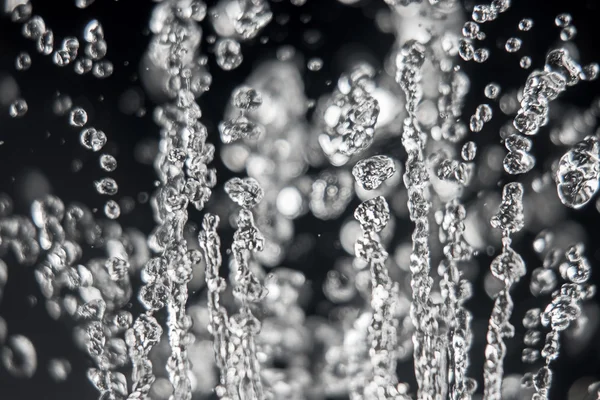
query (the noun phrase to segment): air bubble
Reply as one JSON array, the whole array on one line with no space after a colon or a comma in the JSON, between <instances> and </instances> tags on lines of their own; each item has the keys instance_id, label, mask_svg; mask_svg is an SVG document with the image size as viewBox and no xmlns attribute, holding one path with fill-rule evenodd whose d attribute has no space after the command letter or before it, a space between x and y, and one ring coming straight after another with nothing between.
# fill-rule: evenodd
<instances>
[{"instance_id":1,"label":"air bubble","mask_svg":"<svg viewBox=\"0 0 600 400\"><path fill-rule=\"evenodd\" d=\"M249 111L258 109L263 102L261 93L252 88L245 86L237 88L234 92L233 97L233 102L234 106L240 109Z\"/></svg>"},{"instance_id":2,"label":"air bubble","mask_svg":"<svg viewBox=\"0 0 600 400\"><path fill-rule=\"evenodd\" d=\"M26 114L28 110L28 106L27 102L23 99L18 99L9 105L9 115L14 118L18 118L22 117Z\"/></svg>"},{"instance_id":3,"label":"air bubble","mask_svg":"<svg viewBox=\"0 0 600 400\"><path fill-rule=\"evenodd\" d=\"M115 180L107 177L95 182L95 186L98 193L103 195L107 195L111 196L116 194L118 191L118 186Z\"/></svg>"},{"instance_id":4,"label":"air bubble","mask_svg":"<svg viewBox=\"0 0 600 400\"><path fill-rule=\"evenodd\" d=\"M560 33L560 39L563 41L569 41L576 37L577 31L576 27L572 25L570 25L563 28Z\"/></svg>"},{"instance_id":5,"label":"air bubble","mask_svg":"<svg viewBox=\"0 0 600 400\"><path fill-rule=\"evenodd\" d=\"M572 18L570 14L566 13L562 13L558 15L557 15L555 19L555 25L558 27L565 27L571 24L572 20Z\"/></svg>"},{"instance_id":6,"label":"air bubble","mask_svg":"<svg viewBox=\"0 0 600 400\"><path fill-rule=\"evenodd\" d=\"M529 18L525 18L520 21L518 25L518 29L522 31L530 31L533 26L533 20Z\"/></svg>"},{"instance_id":7,"label":"air bubble","mask_svg":"<svg viewBox=\"0 0 600 400\"><path fill-rule=\"evenodd\" d=\"M106 171L110 172L114 171L117 167L117 163L116 159L112 156L107 154L102 154L104 155L101 155L99 160L101 168Z\"/></svg>"},{"instance_id":8,"label":"air bubble","mask_svg":"<svg viewBox=\"0 0 600 400\"><path fill-rule=\"evenodd\" d=\"M521 68L525 69L529 69L531 66L532 61L530 57L528 56L523 56L520 60L519 64Z\"/></svg>"},{"instance_id":9,"label":"air bubble","mask_svg":"<svg viewBox=\"0 0 600 400\"><path fill-rule=\"evenodd\" d=\"M512 37L507 40L505 44L505 48L507 52L512 53L519 51L521 47L522 43L521 39L514 37Z\"/></svg>"},{"instance_id":10,"label":"air bubble","mask_svg":"<svg viewBox=\"0 0 600 400\"><path fill-rule=\"evenodd\" d=\"M215 49L217 63L223 70L228 71L235 69L241 65L243 58L241 51L241 45L236 41L232 39L220 39L216 45L216 51Z\"/></svg>"},{"instance_id":11,"label":"air bubble","mask_svg":"<svg viewBox=\"0 0 600 400\"><path fill-rule=\"evenodd\" d=\"M484 90L484 94L487 98L492 99L496 99L499 95L501 90L500 86L496 83L491 83L487 84Z\"/></svg>"},{"instance_id":12,"label":"air bubble","mask_svg":"<svg viewBox=\"0 0 600 400\"><path fill-rule=\"evenodd\" d=\"M83 130L80 134L80 141L82 145L86 148L95 152L99 151L103 148L107 141L107 138L104 132L91 127Z\"/></svg>"},{"instance_id":13,"label":"air bubble","mask_svg":"<svg viewBox=\"0 0 600 400\"><path fill-rule=\"evenodd\" d=\"M73 126L80 127L84 126L87 122L88 118L87 114L85 110L79 107L75 107L77 108L72 109L69 116L69 123Z\"/></svg>"},{"instance_id":14,"label":"air bubble","mask_svg":"<svg viewBox=\"0 0 600 400\"><path fill-rule=\"evenodd\" d=\"M319 58L310 58L307 64L307 68L311 71L315 72L321 70L323 66L323 60Z\"/></svg>"},{"instance_id":15,"label":"air bubble","mask_svg":"<svg viewBox=\"0 0 600 400\"><path fill-rule=\"evenodd\" d=\"M108 219L115 219L119 218L121 212L120 207L116 201L112 200L108 200L105 204L104 208L104 212Z\"/></svg>"},{"instance_id":16,"label":"air bubble","mask_svg":"<svg viewBox=\"0 0 600 400\"><path fill-rule=\"evenodd\" d=\"M28 70L31 66L32 60L31 62L31 58L29 54L25 52L20 52L15 61L15 65L16 69L20 71L24 71Z\"/></svg>"}]
</instances>

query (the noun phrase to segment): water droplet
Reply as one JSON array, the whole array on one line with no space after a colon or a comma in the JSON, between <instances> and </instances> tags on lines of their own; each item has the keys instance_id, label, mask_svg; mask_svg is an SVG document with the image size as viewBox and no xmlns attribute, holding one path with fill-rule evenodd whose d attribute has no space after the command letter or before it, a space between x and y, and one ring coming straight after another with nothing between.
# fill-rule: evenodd
<instances>
[{"instance_id":1,"label":"water droplet","mask_svg":"<svg viewBox=\"0 0 600 400\"><path fill-rule=\"evenodd\" d=\"M323 66L323 60L319 58L310 58L308 62L307 67L309 70L315 72L321 70Z\"/></svg>"},{"instance_id":2,"label":"water droplet","mask_svg":"<svg viewBox=\"0 0 600 400\"><path fill-rule=\"evenodd\" d=\"M492 99L496 99L499 95L501 91L501 90L500 86L496 83L491 83L487 84L484 90L484 94L486 98Z\"/></svg>"},{"instance_id":3,"label":"water droplet","mask_svg":"<svg viewBox=\"0 0 600 400\"><path fill-rule=\"evenodd\" d=\"M396 170L394 161L389 157L382 155L377 155L360 161L352 168L352 173L357 183L366 190L373 190L378 188L384 181L388 179L394 174Z\"/></svg>"},{"instance_id":4,"label":"water droplet","mask_svg":"<svg viewBox=\"0 0 600 400\"><path fill-rule=\"evenodd\" d=\"M512 53L519 51L521 47L522 42L520 38L512 37L507 40L505 44L505 48L507 52Z\"/></svg>"},{"instance_id":5,"label":"water droplet","mask_svg":"<svg viewBox=\"0 0 600 400\"><path fill-rule=\"evenodd\" d=\"M479 25L476 23L471 21L467 21L463 26L462 30L463 36L469 39L476 39L480 29Z\"/></svg>"},{"instance_id":6,"label":"water droplet","mask_svg":"<svg viewBox=\"0 0 600 400\"><path fill-rule=\"evenodd\" d=\"M227 71L235 69L241 65L243 58L241 51L241 45L236 41L232 39L220 39L216 45L216 59L217 63L222 69Z\"/></svg>"},{"instance_id":7,"label":"water droplet","mask_svg":"<svg viewBox=\"0 0 600 400\"><path fill-rule=\"evenodd\" d=\"M577 209L582 207L590 201L598 190L600 182L600 144L598 138L594 136L588 136L582 141L578 143L570 150L566 154L561 157L554 177L557 185L557 189L560 200L566 206Z\"/></svg>"},{"instance_id":8,"label":"water droplet","mask_svg":"<svg viewBox=\"0 0 600 400\"><path fill-rule=\"evenodd\" d=\"M105 204L104 208L104 212L106 216L110 219L117 219L120 215L121 212L120 207L116 201L112 200L108 200Z\"/></svg>"},{"instance_id":9,"label":"water droplet","mask_svg":"<svg viewBox=\"0 0 600 400\"><path fill-rule=\"evenodd\" d=\"M558 15L557 15L555 19L555 25L558 27L565 27L571 24L572 20L572 16L570 14L566 13L562 13Z\"/></svg>"},{"instance_id":10,"label":"water droplet","mask_svg":"<svg viewBox=\"0 0 600 400\"><path fill-rule=\"evenodd\" d=\"M112 156L107 154L102 154L104 155L101 155L99 160L101 168L106 171L110 172L114 171L117 167L117 163L116 159Z\"/></svg>"},{"instance_id":11,"label":"water droplet","mask_svg":"<svg viewBox=\"0 0 600 400\"><path fill-rule=\"evenodd\" d=\"M467 141L463 146L461 150L461 157L462 157L464 161L473 161L476 155L477 149L477 145L472 141Z\"/></svg>"},{"instance_id":12,"label":"water droplet","mask_svg":"<svg viewBox=\"0 0 600 400\"><path fill-rule=\"evenodd\" d=\"M355 211L354 214L355 219L360 223L363 230L368 231L380 232L386 225L390 219L389 208L387 202L383 196L378 196L378 197L365 201L358 206Z\"/></svg>"},{"instance_id":13,"label":"water droplet","mask_svg":"<svg viewBox=\"0 0 600 400\"><path fill-rule=\"evenodd\" d=\"M16 69L20 71L24 71L28 70L31 66L31 58L29 54L25 52L20 52L15 61L15 65Z\"/></svg>"},{"instance_id":14,"label":"water droplet","mask_svg":"<svg viewBox=\"0 0 600 400\"><path fill-rule=\"evenodd\" d=\"M79 107L75 107L77 108L72 109L69 116L69 123L73 126L80 127L84 126L87 122L88 118L87 114L85 110Z\"/></svg>"},{"instance_id":15,"label":"water droplet","mask_svg":"<svg viewBox=\"0 0 600 400\"><path fill-rule=\"evenodd\" d=\"M86 8L92 4L93 4L95 0L75 0L75 4L78 8L82 9Z\"/></svg>"},{"instance_id":16,"label":"water droplet","mask_svg":"<svg viewBox=\"0 0 600 400\"><path fill-rule=\"evenodd\" d=\"M82 145L86 148L95 152L99 151L103 148L107 141L106 135L103 131L92 128L85 128L80 134L80 141Z\"/></svg>"},{"instance_id":17,"label":"water droplet","mask_svg":"<svg viewBox=\"0 0 600 400\"><path fill-rule=\"evenodd\" d=\"M113 65L110 61L106 60L102 60L93 64L92 72L94 76L101 79L109 77L112 75L114 69Z\"/></svg>"},{"instance_id":18,"label":"water droplet","mask_svg":"<svg viewBox=\"0 0 600 400\"><path fill-rule=\"evenodd\" d=\"M577 34L577 30L575 26L571 25L570 25L563 28L560 33L560 39L563 41L569 41L573 39L576 35Z\"/></svg>"},{"instance_id":19,"label":"water droplet","mask_svg":"<svg viewBox=\"0 0 600 400\"><path fill-rule=\"evenodd\" d=\"M529 69L531 66L532 61L530 57L528 56L523 56L520 60L519 64L521 68L525 69Z\"/></svg>"},{"instance_id":20,"label":"water droplet","mask_svg":"<svg viewBox=\"0 0 600 400\"><path fill-rule=\"evenodd\" d=\"M246 178L242 179L238 178L233 178L225 183L225 192L229 195L230 199L240 206L246 208L253 208L262 200L264 193L259 183L254 178Z\"/></svg>"},{"instance_id":21,"label":"water droplet","mask_svg":"<svg viewBox=\"0 0 600 400\"><path fill-rule=\"evenodd\" d=\"M261 93L252 88L246 86L242 86L235 90L233 96L233 100L234 106L240 109L249 111L258 109L263 102Z\"/></svg>"},{"instance_id":22,"label":"water droplet","mask_svg":"<svg viewBox=\"0 0 600 400\"><path fill-rule=\"evenodd\" d=\"M28 106L26 101L23 99L16 99L9 107L9 115L14 118L18 118L22 117L26 114L28 110Z\"/></svg>"},{"instance_id":23,"label":"water droplet","mask_svg":"<svg viewBox=\"0 0 600 400\"><path fill-rule=\"evenodd\" d=\"M525 18L521 20L518 25L518 29L522 31L530 31L533 26L533 20L529 18Z\"/></svg>"},{"instance_id":24,"label":"water droplet","mask_svg":"<svg viewBox=\"0 0 600 400\"><path fill-rule=\"evenodd\" d=\"M107 177L95 182L95 186L97 191L99 194L108 195L113 195L117 193L118 191L118 186L115 180Z\"/></svg>"},{"instance_id":25,"label":"water droplet","mask_svg":"<svg viewBox=\"0 0 600 400\"><path fill-rule=\"evenodd\" d=\"M12 335L7 341L6 345L3 347L1 356L4 367L12 376L19 378L30 378L35 374L37 367L37 356L35 348L32 342L27 337L20 335Z\"/></svg>"}]
</instances>

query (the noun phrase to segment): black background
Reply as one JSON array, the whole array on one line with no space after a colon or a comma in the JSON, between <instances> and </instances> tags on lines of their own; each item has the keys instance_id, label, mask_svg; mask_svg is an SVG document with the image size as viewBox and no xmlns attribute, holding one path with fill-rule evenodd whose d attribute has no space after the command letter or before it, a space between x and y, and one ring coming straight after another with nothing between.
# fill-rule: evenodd
<instances>
[{"instance_id":1,"label":"black background","mask_svg":"<svg viewBox=\"0 0 600 400\"><path fill-rule=\"evenodd\" d=\"M47 58L36 53L34 43L21 37L19 24L14 24L5 16L0 16L0 75L10 74L15 78L30 108L25 118L9 118L7 107L0 108L0 192L8 192L15 200L17 213L29 214L29 205L19 189L31 170L41 170L51 184L51 190L66 202L79 201L101 210L104 200L95 192L92 181L104 175L97 163L97 154L86 151L78 143L79 130L69 126L65 117L56 117L52 111L52 98L57 91L70 95L74 102L88 110L91 125L104 130L109 140L106 150L117 157L120 166L112 175L119 184L119 196L137 197L140 192L152 192L156 178L152 166L137 163L133 156L135 144L146 138L158 138L158 129L152 120L153 102L146 97L144 101L146 116L124 115L118 108L118 101L124 90L141 87L138 77L139 61L146 49L149 37L147 26L153 2L133 0L98 0L84 11L75 8L73 0L33 0L34 14L42 16L57 37L79 36L87 21L94 17L103 24L108 45L108 58L116 65L114 75L105 80L76 75L70 67L59 69ZM224 72L217 67L209 44L203 43L202 52L209 55L209 69L213 77L212 89L199 100L212 143L219 143L215 129L232 89L242 82L259 60L273 57L276 49L283 44L295 45L307 58L317 56L324 60L324 69L318 73L304 71L307 97L314 98L329 90L326 80L335 81L345 67L342 54L350 48L366 52L375 60L382 61L393 43L393 36L380 33L373 24L375 9L385 6L377 1L362 1L356 6L344 6L333 0L308 0L304 7L295 7L284 1L271 3L275 15L289 14L289 22L284 25L272 22L263 33L271 39L266 45L256 41L243 45L244 63L234 72ZM0 366L0 399L92 399L98 396L84 374L91 361L72 344L71 325L63 321L53 321L47 314L31 268L18 267L9 256L9 277L0 310L11 334L22 333L35 343L38 356L38 371L30 381L12 378ZM540 65L549 46L556 42L558 31L553 25L554 17L561 12L571 12L578 30L577 43L583 64L600 60L600 51L595 41L600 37L600 6L596 0L551 1L519 0L495 22L483 25L493 54L484 66L470 63L463 66L472 80L472 93L466 98L465 115L483 100L482 87L492 79L505 87L517 87L524 82L529 72L518 68L518 59L525 54L532 56L534 66ZM340 226L306 217L297 222L297 231L320 234L316 251L286 262L287 266L302 269L314 284L315 296L308 313L323 313L319 286L331 264L331 246ZM568 389L576 379L588 375L600 381L599 341L592 341L591 347L576 358L561 358L556 364L552 398L566 399ZM573 214L573 218L583 223L589 235L588 254L595 267L600 264L598 223L600 219L593 203ZM125 226L135 226L147 233L154 227L149 205L137 203L134 211L119 220ZM562 97L563 101L586 107L599 92L598 82L581 84ZM519 322L523 310L512 319L517 328L514 350L510 346L506 364L507 373L524 372L519 356L523 330ZM48 359L66 357L74 368L67 381L57 385L49 376L46 369ZM476 319L488 319L491 302L482 291L480 278L476 283L474 299L468 303ZM497 40L501 45L509 36L520 34L525 42L517 57L495 49ZM473 344L471 375L480 380L484 344L481 337ZM27 51L33 58L32 68L24 72L14 70L14 60L19 51ZM307 46L301 38L305 29L319 29L323 37L318 46ZM524 17L534 18L535 26L529 33L516 31L517 22ZM412 365L400 366L401 379L413 382ZM527 298L527 284L521 284L516 291L518 310L521 298ZM499 138L491 132L476 139L481 145ZM74 174L71 165L74 158L84 161L82 170ZM225 168L217 162L220 183L228 178ZM301 22L301 14L312 15L310 23ZM547 150L542 144L536 148L541 158ZM594 281L599 283L600 271L594 267ZM205 38L211 31L204 21ZM490 259L482 257L482 266L488 265Z\"/></svg>"}]
</instances>

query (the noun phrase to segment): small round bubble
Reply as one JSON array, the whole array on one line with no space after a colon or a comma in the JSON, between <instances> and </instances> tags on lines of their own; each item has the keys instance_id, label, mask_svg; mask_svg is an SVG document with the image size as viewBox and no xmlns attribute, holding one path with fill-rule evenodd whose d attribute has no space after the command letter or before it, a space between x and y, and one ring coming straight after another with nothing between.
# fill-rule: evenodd
<instances>
[{"instance_id":1,"label":"small round bubble","mask_svg":"<svg viewBox=\"0 0 600 400\"><path fill-rule=\"evenodd\" d=\"M312 58L308 61L307 66L307 68L311 71L315 72L321 70L323 66L323 60L319 58Z\"/></svg>"},{"instance_id":2,"label":"small round bubble","mask_svg":"<svg viewBox=\"0 0 600 400\"><path fill-rule=\"evenodd\" d=\"M557 15L555 19L555 25L559 27L565 27L571 24L572 20L572 16L570 14L566 13L562 13L558 15Z\"/></svg>"},{"instance_id":3,"label":"small round bubble","mask_svg":"<svg viewBox=\"0 0 600 400\"><path fill-rule=\"evenodd\" d=\"M484 93L485 97L489 98L490 99L496 99L499 95L501 91L500 85L496 83L492 82L493 83L490 83L485 86Z\"/></svg>"},{"instance_id":4,"label":"small round bubble","mask_svg":"<svg viewBox=\"0 0 600 400\"><path fill-rule=\"evenodd\" d=\"M505 44L505 50L510 53L513 53L519 51L521 47L522 42L520 38L512 37L507 40Z\"/></svg>"},{"instance_id":5,"label":"small round bubble","mask_svg":"<svg viewBox=\"0 0 600 400\"><path fill-rule=\"evenodd\" d=\"M117 163L116 159L112 156L107 154L104 154L100 156L100 165L102 169L109 172L114 171L117 167Z\"/></svg>"},{"instance_id":6,"label":"small round bubble","mask_svg":"<svg viewBox=\"0 0 600 400\"><path fill-rule=\"evenodd\" d=\"M121 211L119 206L117 202L113 200L108 200L105 204L104 208L104 212L108 219L117 219L120 215Z\"/></svg>"},{"instance_id":7,"label":"small round bubble","mask_svg":"<svg viewBox=\"0 0 600 400\"><path fill-rule=\"evenodd\" d=\"M28 70L31 66L31 59L30 55L26 52L21 52L16 58L15 62L15 66L17 70L22 71Z\"/></svg>"},{"instance_id":8,"label":"small round bubble","mask_svg":"<svg viewBox=\"0 0 600 400\"><path fill-rule=\"evenodd\" d=\"M28 110L28 106L27 102L23 99L18 99L9 105L9 115L14 118L18 118L22 117L26 114Z\"/></svg>"},{"instance_id":9,"label":"small round bubble","mask_svg":"<svg viewBox=\"0 0 600 400\"><path fill-rule=\"evenodd\" d=\"M533 20L529 18L525 18L521 20L518 25L518 29L522 31L530 31L533 26Z\"/></svg>"},{"instance_id":10,"label":"small round bubble","mask_svg":"<svg viewBox=\"0 0 600 400\"><path fill-rule=\"evenodd\" d=\"M572 25L570 25L563 28L560 33L560 39L563 41L569 41L576 37L577 31L576 27Z\"/></svg>"},{"instance_id":11,"label":"small round bubble","mask_svg":"<svg viewBox=\"0 0 600 400\"><path fill-rule=\"evenodd\" d=\"M521 68L525 69L529 69L531 66L532 61L530 57L528 56L523 56L520 60L519 64Z\"/></svg>"}]
</instances>

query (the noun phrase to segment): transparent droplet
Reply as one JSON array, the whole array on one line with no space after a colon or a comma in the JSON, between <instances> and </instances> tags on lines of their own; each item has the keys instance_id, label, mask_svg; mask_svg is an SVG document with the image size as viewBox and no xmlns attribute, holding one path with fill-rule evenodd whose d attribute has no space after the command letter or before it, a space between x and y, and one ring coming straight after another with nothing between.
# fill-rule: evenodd
<instances>
[{"instance_id":1,"label":"transparent droplet","mask_svg":"<svg viewBox=\"0 0 600 400\"><path fill-rule=\"evenodd\" d=\"M95 182L95 186L97 191L99 194L108 195L113 195L117 193L118 191L118 186L116 182L113 178L111 178L105 177L107 178L103 178L100 180Z\"/></svg>"},{"instance_id":2,"label":"transparent droplet","mask_svg":"<svg viewBox=\"0 0 600 400\"><path fill-rule=\"evenodd\" d=\"M24 37L33 40L37 40L46 30L46 26L44 21L41 17L37 16L33 16L33 17L23 24L22 31Z\"/></svg>"},{"instance_id":3,"label":"transparent droplet","mask_svg":"<svg viewBox=\"0 0 600 400\"><path fill-rule=\"evenodd\" d=\"M120 215L121 212L119 204L116 201L112 200L108 200L105 204L104 208L104 212L106 216L110 219L117 219Z\"/></svg>"},{"instance_id":4,"label":"transparent droplet","mask_svg":"<svg viewBox=\"0 0 600 400\"><path fill-rule=\"evenodd\" d=\"M234 106L240 109L249 111L258 109L263 102L261 93L252 88L246 86L242 86L235 90L233 96L233 100Z\"/></svg>"},{"instance_id":5,"label":"transparent droplet","mask_svg":"<svg viewBox=\"0 0 600 400\"><path fill-rule=\"evenodd\" d=\"M28 110L28 106L27 102L23 99L18 99L9 105L9 115L14 118L18 118L22 117L26 114Z\"/></svg>"},{"instance_id":6,"label":"transparent droplet","mask_svg":"<svg viewBox=\"0 0 600 400\"><path fill-rule=\"evenodd\" d=\"M489 57L490 53L488 49L486 48L479 48L477 49L476 49L473 55L473 58L475 62L482 63L486 61Z\"/></svg>"},{"instance_id":7,"label":"transparent droplet","mask_svg":"<svg viewBox=\"0 0 600 400\"><path fill-rule=\"evenodd\" d=\"M77 107L73 109L72 109L69 116L69 123L73 126L80 127L84 126L87 122L88 118L86 111L83 108Z\"/></svg>"},{"instance_id":8,"label":"transparent droplet","mask_svg":"<svg viewBox=\"0 0 600 400\"><path fill-rule=\"evenodd\" d=\"M6 344L2 349L1 354L3 367L13 376L19 378L30 378L35 374L37 367L37 356L35 348L32 342L27 337L20 335L14 335L9 337Z\"/></svg>"},{"instance_id":9,"label":"transparent droplet","mask_svg":"<svg viewBox=\"0 0 600 400\"><path fill-rule=\"evenodd\" d=\"M104 155L101 155L99 160L101 168L106 171L110 172L114 171L117 167L117 163L116 159L112 156L107 154L102 154Z\"/></svg>"},{"instance_id":10,"label":"transparent droplet","mask_svg":"<svg viewBox=\"0 0 600 400\"><path fill-rule=\"evenodd\" d=\"M104 132L91 127L83 130L80 135L80 141L83 146L88 149L96 152L102 149L107 142L107 138Z\"/></svg>"},{"instance_id":11,"label":"transparent droplet","mask_svg":"<svg viewBox=\"0 0 600 400\"><path fill-rule=\"evenodd\" d=\"M533 20L529 18L525 18L521 20L518 25L519 30L524 31L529 31L533 26Z\"/></svg>"},{"instance_id":12,"label":"transparent droplet","mask_svg":"<svg viewBox=\"0 0 600 400\"><path fill-rule=\"evenodd\" d=\"M93 61L87 58L82 58L84 59L79 59L75 61L74 68L75 72L80 75L85 74L91 71L93 67Z\"/></svg>"},{"instance_id":13,"label":"transparent droplet","mask_svg":"<svg viewBox=\"0 0 600 400\"><path fill-rule=\"evenodd\" d=\"M40 35L37 39L37 43L36 47L38 52L44 55L47 55L51 54L54 48L54 36L52 30L47 30Z\"/></svg>"},{"instance_id":14,"label":"transparent droplet","mask_svg":"<svg viewBox=\"0 0 600 400\"><path fill-rule=\"evenodd\" d=\"M104 32L102 27L99 21L95 19L91 19L86 25L83 32L83 37L86 42L91 43L104 38Z\"/></svg>"},{"instance_id":15,"label":"transparent droplet","mask_svg":"<svg viewBox=\"0 0 600 400\"><path fill-rule=\"evenodd\" d=\"M373 190L378 188L383 182L391 177L395 173L396 169L394 161L389 157L382 155L377 155L360 161L352 168L352 173L357 183L366 190Z\"/></svg>"},{"instance_id":16,"label":"transparent droplet","mask_svg":"<svg viewBox=\"0 0 600 400\"><path fill-rule=\"evenodd\" d=\"M471 21L467 21L463 26L462 30L463 36L469 39L476 39L480 29L479 25L476 23Z\"/></svg>"},{"instance_id":17,"label":"transparent droplet","mask_svg":"<svg viewBox=\"0 0 600 400\"><path fill-rule=\"evenodd\" d=\"M484 90L484 94L486 98L492 99L496 99L499 95L501 90L500 86L496 83L491 83L487 84Z\"/></svg>"},{"instance_id":18,"label":"transparent droplet","mask_svg":"<svg viewBox=\"0 0 600 400\"><path fill-rule=\"evenodd\" d=\"M310 58L307 64L307 68L311 71L315 72L321 70L323 66L323 60L319 58Z\"/></svg>"},{"instance_id":19,"label":"transparent droplet","mask_svg":"<svg viewBox=\"0 0 600 400\"><path fill-rule=\"evenodd\" d=\"M241 65L243 58L241 51L241 45L236 41L232 39L220 39L217 44L215 49L217 63L222 69L227 71L235 69Z\"/></svg>"},{"instance_id":20,"label":"transparent droplet","mask_svg":"<svg viewBox=\"0 0 600 400\"><path fill-rule=\"evenodd\" d=\"M505 48L507 52L512 53L519 51L521 47L522 42L520 38L512 37L507 40L505 44Z\"/></svg>"},{"instance_id":21,"label":"transparent droplet","mask_svg":"<svg viewBox=\"0 0 600 400\"><path fill-rule=\"evenodd\" d=\"M482 119L484 123L485 123L489 122L492 118L493 114L493 112L491 108L488 104L480 104L476 109L476 114L478 118Z\"/></svg>"},{"instance_id":22,"label":"transparent droplet","mask_svg":"<svg viewBox=\"0 0 600 400\"><path fill-rule=\"evenodd\" d=\"M264 192L259 183L254 178L246 178L242 179L238 178L233 178L225 183L225 190L231 199L233 201L240 206L246 208L251 208L256 206L262 199L264 195Z\"/></svg>"},{"instance_id":23,"label":"transparent droplet","mask_svg":"<svg viewBox=\"0 0 600 400\"><path fill-rule=\"evenodd\" d=\"M113 65L110 61L106 60L102 60L93 64L92 72L94 76L101 79L106 78L112 75L114 69Z\"/></svg>"},{"instance_id":24,"label":"transparent droplet","mask_svg":"<svg viewBox=\"0 0 600 400\"><path fill-rule=\"evenodd\" d=\"M521 68L525 69L529 69L531 66L532 61L530 57L528 56L523 56L520 60L519 64Z\"/></svg>"},{"instance_id":25,"label":"transparent droplet","mask_svg":"<svg viewBox=\"0 0 600 400\"><path fill-rule=\"evenodd\" d=\"M461 157L462 157L464 161L473 161L476 155L477 150L477 146L474 142L470 141L467 141L463 146L461 150Z\"/></svg>"},{"instance_id":26,"label":"transparent droplet","mask_svg":"<svg viewBox=\"0 0 600 400\"><path fill-rule=\"evenodd\" d=\"M570 25L563 28L560 33L560 39L563 41L569 41L573 39L576 35L577 34L577 30L575 26L571 25Z\"/></svg>"},{"instance_id":27,"label":"transparent droplet","mask_svg":"<svg viewBox=\"0 0 600 400\"><path fill-rule=\"evenodd\" d=\"M572 20L572 16L570 14L566 13L562 13L558 15L557 15L555 19L555 25L559 27L565 27L571 24Z\"/></svg>"},{"instance_id":28,"label":"transparent droplet","mask_svg":"<svg viewBox=\"0 0 600 400\"><path fill-rule=\"evenodd\" d=\"M17 70L22 71L28 70L31 66L31 58L29 54L25 52L20 52L15 61L15 66Z\"/></svg>"}]
</instances>

